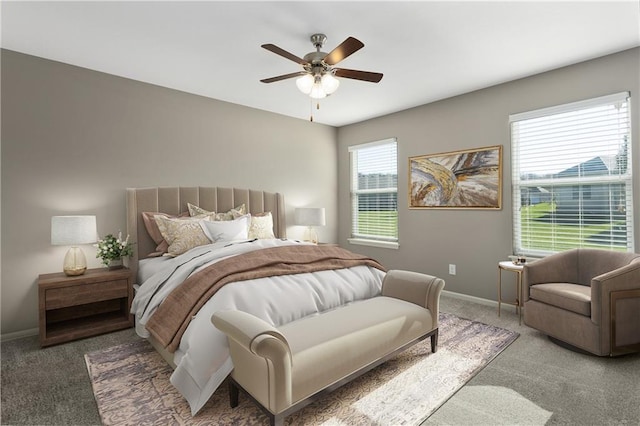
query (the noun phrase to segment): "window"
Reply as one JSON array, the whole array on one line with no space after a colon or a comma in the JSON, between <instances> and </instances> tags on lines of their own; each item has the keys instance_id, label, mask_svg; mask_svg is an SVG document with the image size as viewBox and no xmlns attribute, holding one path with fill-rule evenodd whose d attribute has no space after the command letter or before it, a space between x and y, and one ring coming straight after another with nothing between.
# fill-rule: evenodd
<instances>
[{"instance_id":1,"label":"window","mask_svg":"<svg viewBox=\"0 0 640 426\"><path fill-rule=\"evenodd\" d=\"M589 100L510 116L512 144L513 220L514 251L518 254L541 256L573 248L596 248L623 251L634 251L632 181L629 94L625 92Z\"/></svg>"},{"instance_id":2,"label":"window","mask_svg":"<svg viewBox=\"0 0 640 426\"><path fill-rule=\"evenodd\" d=\"M351 159L351 190L352 216L351 243L394 248L398 248L397 171L397 143L395 139L386 140L349 147Z\"/></svg>"}]
</instances>

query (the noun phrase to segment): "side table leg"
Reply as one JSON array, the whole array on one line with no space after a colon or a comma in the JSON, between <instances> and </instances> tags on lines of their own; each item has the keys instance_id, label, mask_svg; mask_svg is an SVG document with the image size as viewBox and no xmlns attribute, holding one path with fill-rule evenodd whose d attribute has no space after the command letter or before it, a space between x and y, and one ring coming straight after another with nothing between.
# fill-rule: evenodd
<instances>
[{"instance_id":1,"label":"side table leg","mask_svg":"<svg viewBox=\"0 0 640 426\"><path fill-rule=\"evenodd\" d=\"M522 323L522 311L523 307L522 302L522 271L517 271L517 283L516 287L517 295L516 301L519 318L519 325L523 324Z\"/></svg>"},{"instance_id":2,"label":"side table leg","mask_svg":"<svg viewBox=\"0 0 640 426\"><path fill-rule=\"evenodd\" d=\"M498 301L498 315L500 318L501 314L501 269L502 268L498 267Z\"/></svg>"}]
</instances>

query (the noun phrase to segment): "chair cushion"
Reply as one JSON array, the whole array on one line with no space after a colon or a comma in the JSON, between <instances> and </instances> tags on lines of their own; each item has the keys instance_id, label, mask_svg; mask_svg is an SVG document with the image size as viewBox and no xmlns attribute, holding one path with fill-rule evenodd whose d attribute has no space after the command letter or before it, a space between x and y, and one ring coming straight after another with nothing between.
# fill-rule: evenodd
<instances>
[{"instance_id":1,"label":"chair cushion","mask_svg":"<svg viewBox=\"0 0 640 426\"><path fill-rule=\"evenodd\" d=\"M587 316L591 316L591 287L582 285L567 283L548 283L544 284L538 284L530 286L530 298L546 304Z\"/></svg>"}]
</instances>

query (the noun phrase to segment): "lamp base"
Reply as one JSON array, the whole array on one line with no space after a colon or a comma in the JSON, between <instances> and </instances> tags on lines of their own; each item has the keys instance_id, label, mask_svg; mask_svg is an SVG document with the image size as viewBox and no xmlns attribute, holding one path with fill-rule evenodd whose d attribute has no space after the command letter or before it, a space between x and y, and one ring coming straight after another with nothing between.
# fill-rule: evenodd
<instances>
[{"instance_id":1,"label":"lamp base","mask_svg":"<svg viewBox=\"0 0 640 426\"><path fill-rule=\"evenodd\" d=\"M68 276L76 276L81 275L85 273L87 268L86 258L82 250L78 247L71 247L67 253L64 259L63 268L64 273Z\"/></svg>"},{"instance_id":2,"label":"lamp base","mask_svg":"<svg viewBox=\"0 0 640 426\"><path fill-rule=\"evenodd\" d=\"M84 268L66 269L64 269L64 273L68 276L77 276L81 275L85 273L87 268L85 266Z\"/></svg>"},{"instance_id":3,"label":"lamp base","mask_svg":"<svg viewBox=\"0 0 640 426\"><path fill-rule=\"evenodd\" d=\"M310 242L314 244L318 244L318 237L317 233L313 227L309 226L305 231L303 238L303 241L308 242Z\"/></svg>"}]
</instances>

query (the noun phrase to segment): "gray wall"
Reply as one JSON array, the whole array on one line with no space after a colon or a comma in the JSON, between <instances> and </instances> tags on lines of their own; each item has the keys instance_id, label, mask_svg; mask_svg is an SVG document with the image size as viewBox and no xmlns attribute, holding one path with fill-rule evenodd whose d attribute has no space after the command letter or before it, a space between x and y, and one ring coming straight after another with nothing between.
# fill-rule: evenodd
<instances>
[{"instance_id":1,"label":"gray wall","mask_svg":"<svg viewBox=\"0 0 640 426\"><path fill-rule=\"evenodd\" d=\"M37 275L60 270L66 248L50 246L50 216L61 214L97 214L100 235L125 229L124 188L136 186L206 185L249 187L285 193L289 223L295 206L324 206L327 210L327 226L319 229L321 241L337 241L344 247L376 257L389 268L405 268L445 277L447 290L492 300L496 299L497 262L511 253L510 148L508 114L629 90L632 95L633 166L636 172L634 196L640 197L638 100L640 48L624 52L338 129L179 92L8 51L2 50L2 213L2 284L2 335L37 328ZM503 145L503 206L501 211L407 209L407 157L491 145ZM399 195L400 249L394 250L348 245L350 218L348 145L397 136L399 145ZM93 246L84 246L91 267L99 267ZM289 227L289 237L302 237L302 228ZM448 263L457 264L457 276L448 276Z\"/></svg>"},{"instance_id":2,"label":"gray wall","mask_svg":"<svg viewBox=\"0 0 640 426\"><path fill-rule=\"evenodd\" d=\"M293 223L293 209L297 206L323 206L327 212L327 226L318 229L321 241L335 241L337 226L337 169L336 128L320 125L121 78L9 51L2 50L2 91L2 251L1 322L3 335L35 329L38 317L37 278L39 274L60 271L67 247L50 246L50 217L62 214L96 214L99 235L126 230L125 213L125 188L151 186L220 186L259 189L284 193L289 226ZM83 246L90 267L99 267L94 246ZM301 238L305 228L290 226L288 236Z\"/></svg>"},{"instance_id":3,"label":"gray wall","mask_svg":"<svg viewBox=\"0 0 640 426\"><path fill-rule=\"evenodd\" d=\"M634 178L634 199L640 199L639 129L640 93L640 49L636 48L631 50L470 93L353 125L342 127L338 130L339 179L339 244L352 250L373 256L389 268L402 268L433 274L446 279L446 290L492 300L497 299L497 262L512 254L511 169L509 114L527 111L623 91L630 91L632 98L632 141ZM445 152L493 145L503 145L503 188L502 209L498 211L435 209L408 209L408 157L419 155ZM399 250L394 250L351 245L347 241L350 224L349 179L349 161L348 146L397 136L399 165L398 201L399 209ZM448 264L457 264L457 276L448 275ZM515 298L514 286L510 284L503 295ZM635 233L636 252L640 247L640 232ZM633 227L637 230L640 223L636 214ZM504 275L504 280L514 280L513 276Z\"/></svg>"}]
</instances>

